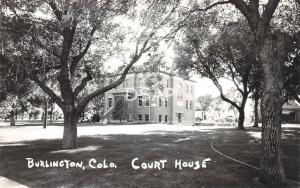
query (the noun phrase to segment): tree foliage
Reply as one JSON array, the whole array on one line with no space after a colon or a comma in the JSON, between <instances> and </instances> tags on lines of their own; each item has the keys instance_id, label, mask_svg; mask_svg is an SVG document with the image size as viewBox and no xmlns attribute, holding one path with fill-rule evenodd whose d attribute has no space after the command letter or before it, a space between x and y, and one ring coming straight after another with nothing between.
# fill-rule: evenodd
<instances>
[{"instance_id":1,"label":"tree foliage","mask_svg":"<svg viewBox=\"0 0 300 188\"><path fill-rule=\"evenodd\" d=\"M197 110L208 111L211 107L214 99L211 95L207 94L209 95L206 95L198 97L197 102Z\"/></svg>"},{"instance_id":2,"label":"tree foliage","mask_svg":"<svg viewBox=\"0 0 300 188\"><path fill-rule=\"evenodd\" d=\"M254 40L249 29L245 23L245 21L241 19L236 22L228 22L225 26L215 25L211 25L207 27L205 22L201 25L197 26L193 25L188 27L185 33L185 37L183 41L178 43L176 65L179 70L184 71L196 72L202 76L211 79L214 84L219 90L221 98L239 111L240 115L240 119L238 125L239 128L243 129L244 114L244 110L247 98L250 92L253 91L256 77L259 73L257 67L258 62L256 61ZM224 93L223 88L219 81L221 77L230 80L234 84L236 89L242 97L240 102L235 102L233 96L229 97Z\"/></svg>"},{"instance_id":3,"label":"tree foliage","mask_svg":"<svg viewBox=\"0 0 300 188\"><path fill-rule=\"evenodd\" d=\"M40 0L28 1L23 0L15 1L2 0L0 5L1 11L1 30L7 40L0 41L2 46L6 46L1 53L1 57L8 59L7 65L11 75L24 79L28 78L35 82L41 89L51 97L64 113L65 128L64 132L63 147L68 148L75 146L76 130L76 124L79 116L86 106L92 99L121 84L132 66L145 54L156 48L161 40L171 38L177 30L169 26L177 21L175 13L179 3L178 1L139 1L123 0L119 1L113 0L98 1L94 0L83 1L79 0L70 1L62 0L44 1ZM105 85L106 74L103 70L103 63L115 55L122 56L125 66L120 70L121 75L110 84ZM84 94L84 89L95 81L96 77L100 83L94 90ZM58 87L56 91L46 81L52 77Z\"/></svg>"}]
</instances>

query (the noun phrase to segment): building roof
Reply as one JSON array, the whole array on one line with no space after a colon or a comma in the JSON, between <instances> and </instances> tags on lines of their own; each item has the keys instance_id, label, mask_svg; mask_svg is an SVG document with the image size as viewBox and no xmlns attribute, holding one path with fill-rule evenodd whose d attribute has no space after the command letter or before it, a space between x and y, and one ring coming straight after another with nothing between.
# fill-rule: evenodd
<instances>
[{"instance_id":1,"label":"building roof","mask_svg":"<svg viewBox=\"0 0 300 188\"><path fill-rule=\"evenodd\" d=\"M157 72L161 73L165 74L165 75L178 77L191 82L196 83L196 81L189 79L187 76L179 75L175 73L171 70L172 71L164 71L160 70ZM140 73L147 73L151 71L147 70L146 70L142 67L132 67L129 71L127 75L131 74ZM114 77L122 75L122 73L119 73L114 75L110 75L107 77Z\"/></svg>"},{"instance_id":2,"label":"building roof","mask_svg":"<svg viewBox=\"0 0 300 188\"><path fill-rule=\"evenodd\" d=\"M177 74L172 71L169 72L165 71L160 71L162 70L158 71L158 72L169 76L173 76L181 78L187 81L193 82L196 83L196 81L192 80L187 77L180 75ZM150 71L145 70L137 70L133 69L133 70L128 73L128 74L141 73L146 73Z\"/></svg>"},{"instance_id":3,"label":"building roof","mask_svg":"<svg viewBox=\"0 0 300 188\"><path fill-rule=\"evenodd\" d=\"M300 110L300 104L295 101L291 100L288 101L288 102L284 104L282 108L284 109L282 110L296 110L296 111Z\"/></svg>"}]
</instances>

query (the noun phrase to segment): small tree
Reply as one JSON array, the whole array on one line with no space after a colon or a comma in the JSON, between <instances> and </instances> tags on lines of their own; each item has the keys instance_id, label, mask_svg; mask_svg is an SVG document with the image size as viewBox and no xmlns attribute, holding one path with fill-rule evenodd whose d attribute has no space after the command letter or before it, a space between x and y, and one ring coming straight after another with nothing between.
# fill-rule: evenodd
<instances>
[{"instance_id":1,"label":"small tree","mask_svg":"<svg viewBox=\"0 0 300 188\"><path fill-rule=\"evenodd\" d=\"M178 52L176 62L176 68L193 71L212 80L212 81L219 91L221 99L233 106L239 113L238 129L244 129L245 112L244 111L247 99L249 94L252 90L250 83L254 73L255 53L253 50L248 50L254 48L253 38L249 37L250 31L241 20L236 23L230 23L220 28L222 34L216 35L214 34L208 29L210 25L201 19L196 19L199 25L195 25L191 22L192 25L188 25L183 42L178 43L177 52ZM241 100L237 102L232 96L229 96L224 93L223 88L219 81L220 78L225 78L230 80L235 86L235 88L241 96ZM197 33L204 33L201 36Z\"/></svg>"},{"instance_id":2,"label":"small tree","mask_svg":"<svg viewBox=\"0 0 300 188\"><path fill-rule=\"evenodd\" d=\"M206 119L206 113L211 107L213 102L213 98L212 96L208 94L209 95L206 95L198 97L197 102L197 104L196 104L198 108L196 109L199 109L203 111L204 113L204 119Z\"/></svg>"}]
</instances>

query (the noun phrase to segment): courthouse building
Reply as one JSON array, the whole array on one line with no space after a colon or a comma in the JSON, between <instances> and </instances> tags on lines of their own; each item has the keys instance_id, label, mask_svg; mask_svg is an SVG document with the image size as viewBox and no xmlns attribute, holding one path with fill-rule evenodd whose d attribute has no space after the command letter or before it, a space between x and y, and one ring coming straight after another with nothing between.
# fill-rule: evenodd
<instances>
[{"instance_id":1,"label":"courthouse building","mask_svg":"<svg viewBox=\"0 0 300 188\"><path fill-rule=\"evenodd\" d=\"M295 101L291 100L287 102L283 105L282 113L283 115L283 122L290 123L295 123L299 124L300 122L300 104Z\"/></svg>"},{"instance_id":2,"label":"courthouse building","mask_svg":"<svg viewBox=\"0 0 300 188\"><path fill-rule=\"evenodd\" d=\"M148 123L163 123L174 124L193 125L195 120L194 101L194 88L195 82L171 73L161 72L157 73L135 72L127 74L126 78L122 84L115 88L105 93L105 105L103 117L105 119L109 122L117 122ZM118 109L123 108L117 105L122 105L126 110L121 111L126 113L125 115L115 114L114 109ZM125 102L116 102L121 99Z\"/></svg>"}]
</instances>

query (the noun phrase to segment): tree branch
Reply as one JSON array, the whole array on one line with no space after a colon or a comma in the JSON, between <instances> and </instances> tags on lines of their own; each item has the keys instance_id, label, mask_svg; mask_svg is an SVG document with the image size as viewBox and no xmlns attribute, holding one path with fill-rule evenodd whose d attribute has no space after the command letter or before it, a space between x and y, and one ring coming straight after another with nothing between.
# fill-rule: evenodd
<instances>
[{"instance_id":1,"label":"tree branch","mask_svg":"<svg viewBox=\"0 0 300 188\"><path fill-rule=\"evenodd\" d=\"M83 51L81 52L76 56L72 58L72 62L70 66L70 72L73 77L73 75L79 62L85 55L90 47L92 42L92 38L97 28L95 27L93 27L90 33L90 37Z\"/></svg>"},{"instance_id":2,"label":"tree branch","mask_svg":"<svg viewBox=\"0 0 300 188\"><path fill-rule=\"evenodd\" d=\"M30 74L36 75L46 73L49 71L54 69L55 70L59 70L61 67L61 65L57 64L59 65L46 66L42 68L44 69L40 69L36 70L35 69L30 72Z\"/></svg>"},{"instance_id":3,"label":"tree branch","mask_svg":"<svg viewBox=\"0 0 300 188\"><path fill-rule=\"evenodd\" d=\"M81 113L82 111L85 107L91 100L97 96L102 94L118 86L125 80L126 76L128 73L130 69L133 65L135 63L139 60L143 53L142 54L142 50L137 57L136 54L132 59L131 61L124 70L120 78L112 83L108 85L93 92L87 96L78 103L77 112L77 113Z\"/></svg>"},{"instance_id":4,"label":"tree branch","mask_svg":"<svg viewBox=\"0 0 300 188\"><path fill-rule=\"evenodd\" d=\"M269 0L267 4L266 5L265 9L262 14L261 19L262 24L265 28L268 24L269 25L271 19L280 1L281 0Z\"/></svg>"},{"instance_id":5,"label":"tree branch","mask_svg":"<svg viewBox=\"0 0 300 188\"><path fill-rule=\"evenodd\" d=\"M17 19L21 21L22 19L21 18L17 13L13 6L12 6L8 3L6 2L8 1L4 1L4 3L14 14L17 18Z\"/></svg>"},{"instance_id":6,"label":"tree branch","mask_svg":"<svg viewBox=\"0 0 300 188\"><path fill-rule=\"evenodd\" d=\"M250 16L250 11L247 5L244 1L245 0L229 0L231 4L232 3L238 10L240 10L243 15L247 17L246 18L250 17L251 15Z\"/></svg>"},{"instance_id":7,"label":"tree branch","mask_svg":"<svg viewBox=\"0 0 300 188\"><path fill-rule=\"evenodd\" d=\"M148 46L149 42L154 35L156 34L157 30L157 28L155 28L146 39L142 45L141 44L141 48L139 48L140 41L139 39L134 53L130 62L126 67L123 72L120 78L112 83L93 92L78 102L77 111L78 114L82 112L87 104L94 98L120 85L125 79L130 69L141 57L141 56L153 47L155 45L152 45Z\"/></svg>"},{"instance_id":8,"label":"tree branch","mask_svg":"<svg viewBox=\"0 0 300 188\"><path fill-rule=\"evenodd\" d=\"M37 76L32 74L29 74L29 78L38 84L40 88L52 98L61 109L64 109L64 104L62 100L47 86L43 82L39 80Z\"/></svg>"},{"instance_id":9,"label":"tree branch","mask_svg":"<svg viewBox=\"0 0 300 188\"><path fill-rule=\"evenodd\" d=\"M259 17L258 6L257 9L255 8L257 0L253 0L251 1L249 6L243 1L245 0L229 0L231 4L232 4L245 16L248 21L250 27L253 32L256 32L258 21L259 23Z\"/></svg>"},{"instance_id":10,"label":"tree branch","mask_svg":"<svg viewBox=\"0 0 300 188\"><path fill-rule=\"evenodd\" d=\"M87 66L85 70L87 75L83 80L82 78L81 84L76 87L73 93L74 98L76 98L80 92L84 89L88 82L93 79L92 74L91 76L90 70Z\"/></svg>"},{"instance_id":11,"label":"tree branch","mask_svg":"<svg viewBox=\"0 0 300 188\"><path fill-rule=\"evenodd\" d=\"M224 95L222 87L219 83L217 79L211 71L210 72L209 66L204 63L205 60L203 61L200 60L205 58L201 55L201 54L199 50L199 45L197 41L193 41L194 46L198 59L199 63L201 63L205 69L207 74L209 75L209 77L213 82L215 86L216 86L220 93L220 97L226 102L231 104L233 106L238 110L240 110L240 106L239 106L234 102L229 99Z\"/></svg>"},{"instance_id":12,"label":"tree branch","mask_svg":"<svg viewBox=\"0 0 300 188\"><path fill-rule=\"evenodd\" d=\"M55 50L54 48L52 51L51 51L45 47L43 43L38 39L34 36L31 36L31 37L36 44L40 47L48 51L48 53L53 55L58 58L60 58L60 56Z\"/></svg>"},{"instance_id":13,"label":"tree branch","mask_svg":"<svg viewBox=\"0 0 300 188\"><path fill-rule=\"evenodd\" d=\"M235 79L234 71L233 70L231 66L229 66L230 74L231 74L231 78L233 82L236 87L237 90L243 95L245 91L242 90L237 83Z\"/></svg>"},{"instance_id":14,"label":"tree branch","mask_svg":"<svg viewBox=\"0 0 300 188\"><path fill-rule=\"evenodd\" d=\"M61 21L62 19L62 12L58 9L57 4L53 1L52 1L48 2L48 3L53 11L53 12L55 15L57 19Z\"/></svg>"},{"instance_id":15,"label":"tree branch","mask_svg":"<svg viewBox=\"0 0 300 188\"><path fill-rule=\"evenodd\" d=\"M206 11L218 5L227 4L231 3L229 2L231 1L218 1L220 2L216 2L208 6L209 7L201 8L193 9L191 12L191 13L194 12Z\"/></svg>"},{"instance_id":16,"label":"tree branch","mask_svg":"<svg viewBox=\"0 0 300 188\"><path fill-rule=\"evenodd\" d=\"M70 77L69 58L71 50L76 29L77 23L78 22L74 21L73 20L72 27L66 26L64 27L63 32L63 43L61 55L60 60L61 67L60 70L58 77L58 81L60 86L62 97L65 103L69 104L73 102L73 90L71 84Z\"/></svg>"}]
</instances>

